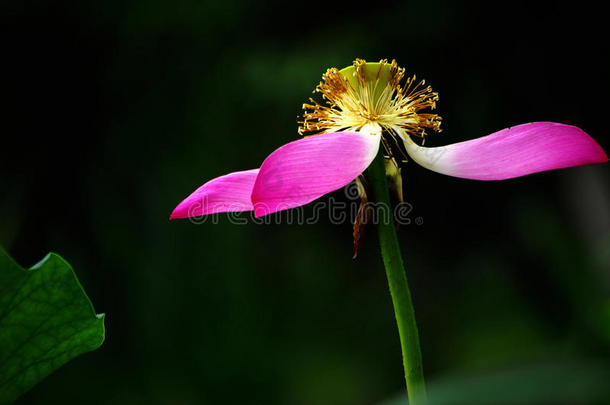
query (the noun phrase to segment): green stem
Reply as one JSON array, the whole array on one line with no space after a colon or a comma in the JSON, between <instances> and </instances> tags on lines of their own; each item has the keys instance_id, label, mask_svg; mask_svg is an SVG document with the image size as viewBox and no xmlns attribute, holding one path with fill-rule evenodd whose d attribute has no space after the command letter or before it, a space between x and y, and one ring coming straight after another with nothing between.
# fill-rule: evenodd
<instances>
[{"instance_id":1,"label":"green stem","mask_svg":"<svg viewBox=\"0 0 610 405\"><path fill-rule=\"evenodd\" d=\"M405 377L410 405L416 405L426 401L426 393L418 332L412 301L402 259L393 218L389 192L385 172L385 167L383 154L381 149L368 170L374 200L377 204L377 212L379 240L395 314L401 345Z\"/></svg>"}]
</instances>

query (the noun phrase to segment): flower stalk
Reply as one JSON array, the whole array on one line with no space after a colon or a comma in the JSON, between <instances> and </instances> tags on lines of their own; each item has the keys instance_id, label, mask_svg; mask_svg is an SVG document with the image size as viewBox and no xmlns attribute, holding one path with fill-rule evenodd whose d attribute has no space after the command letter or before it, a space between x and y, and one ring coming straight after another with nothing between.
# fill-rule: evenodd
<instances>
[{"instance_id":1,"label":"flower stalk","mask_svg":"<svg viewBox=\"0 0 610 405\"><path fill-rule=\"evenodd\" d=\"M418 331L410 292L404 267L393 217L385 218L379 214L378 233L382 256L386 272L400 339L405 377L409 401L410 405L417 405L426 402L426 393ZM368 168L369 180L374 201L380 206L391 207L390 196L386 178L383 149L382 148Z\"/></svg>"}]
</instances>

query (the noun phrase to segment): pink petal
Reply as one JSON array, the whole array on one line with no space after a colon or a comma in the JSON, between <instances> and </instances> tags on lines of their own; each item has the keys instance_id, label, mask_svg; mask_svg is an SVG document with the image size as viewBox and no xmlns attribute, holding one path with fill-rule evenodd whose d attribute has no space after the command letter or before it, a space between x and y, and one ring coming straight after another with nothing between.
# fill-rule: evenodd
<instances>
[{"instance_id":1,"label":"pink petal","mask_svg":"<svg viewBox=\"0 0 610 405\"><path fill-rule=\"evenodd\" d=\"M501 180L543 171L603 162L609 161L602 148L582 130L573 126L548 122L535 122L504 129L487 136L472 140L453 144L442 147L426 148L418 146L409 139L405 141L407 151L414 161L433 171L456 177L480 180Z\"/></svg>"},{"instance_id":2,"label":"pink petal","mask_svg":"<svg viewBox=\"0 0 610 405\"><path fill-rule=\"evenodd\" d=\"M169 219L183 218L206 215L223 212L230 212L251 211L253 208L251 200L251 194L259 169L254 169L250 170L231 173L214 179L204 184L178 205L172 213Z\"/></svg>"},{"instance_id":3,"label":"pink petal","mask_svg":"<svg viewBox=\"0 0 610 405\"><path fill-rule=\"evenodd\" d=\"M352 132L338 132L309 137L286 144L269 155L262 165L252 193L252 200L256 217L306 204L349 183L365 170L376 156L380 142L380 135L375 135Z\"/></svg>"}]
</instances>

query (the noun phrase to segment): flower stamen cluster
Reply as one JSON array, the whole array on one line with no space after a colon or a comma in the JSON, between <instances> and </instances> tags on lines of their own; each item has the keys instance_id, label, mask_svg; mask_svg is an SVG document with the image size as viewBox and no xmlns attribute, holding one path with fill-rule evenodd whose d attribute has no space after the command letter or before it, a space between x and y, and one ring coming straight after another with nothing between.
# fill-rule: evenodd
<instances>
[{"instance_id":1,"label":"flower stamen cluster","mask_svg":"<svg viewBox=\"0 0 610 405\"><path fill-rule=\"evenodd\" d=\"M438 93L432 91L431 87L425 85L425 80L417 81L415 76L405 78L405 69L398 66L394 59L390 64L385 58L378 63L367 64L363 59L356 59L351 67L341 70L334 68L328 69L314 92L322 93L323 105L310 98L308 103L303 104L304 113L302 121L299 121L299 134L304 136L343 131L358 131L368 124L375 124L394 137L398 136L404 141L410 134L422 138L426 137L426 129L440 131L441 117L435 114L420 112L426 109L434 109L438 100Z\"/></svg>"}]
</instances>

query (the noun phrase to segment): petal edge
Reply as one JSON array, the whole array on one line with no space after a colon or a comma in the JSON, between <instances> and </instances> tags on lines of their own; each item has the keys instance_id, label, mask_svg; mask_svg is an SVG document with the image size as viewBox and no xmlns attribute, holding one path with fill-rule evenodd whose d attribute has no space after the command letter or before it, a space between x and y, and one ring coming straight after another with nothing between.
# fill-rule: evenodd
<instances>
[{"instance_id":1,"label":"petal edge","mask_svg":"<svg viewBox=\"0 0 610 405\"><path fill-rule=\"evenodd\" d=\"M259 169L253 169L245 171L235 172L210 180L196 190L178 205L171 214L170 219L184 218L207 215L215 213L228 212L236 212L249 211L253 210L251 199L251 194Z\"/></svg>"}]
</instances>

